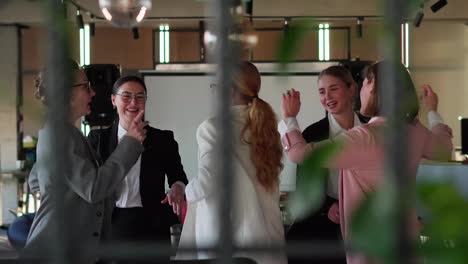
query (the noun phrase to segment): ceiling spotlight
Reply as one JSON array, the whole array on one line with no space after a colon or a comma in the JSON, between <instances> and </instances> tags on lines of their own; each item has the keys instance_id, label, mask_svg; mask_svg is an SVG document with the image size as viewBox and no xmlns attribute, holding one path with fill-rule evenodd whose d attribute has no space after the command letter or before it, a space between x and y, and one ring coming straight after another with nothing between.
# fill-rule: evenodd
<instances>
[{"instance_id":1,"label":"ceiling spotlight","mask_svg":"<svg viewBox=\"0 0 468 264\"><path fill-rule=\"evenodd\" d=\"M362 22L364 19L364 17L357 17L356 31L357 37L358 38L362 38L363 33L362 28Z\"/></svg>"},{"instance_id":2,"label":"ceiling spotlight","mask_svg":"<svg viewBox=\"0 0 468 264\"><path fill-rule=\"evenodd\" d=\"M137 27L133 27L132 29L132 33L133 39L139 39L139 32Z\"/></svg>"},{"instance_id":3,"label":"ceiling spotlight","mask_svg":"<svg viewBox=\"0 0 468 264\"><path fill-rule=\"evenodd\" d=\"M413 24L415 27L419 27L424 17L423 9L421 8L417 13L414 19Z\"/></svg>"},{"instance_id":4,"label":"ceiling spotlight","mask_svg":"<svg viewBox=\"0 0 468 264\"><path fill-rule=\"evenodd\" d=\"M287 17L284 19L284 27L286 30L289 26L291 22L291 18Z\"/></svg>"},{"instance_id":5,"label":"ceiling spotlight","mask_svg":"<svg viewBox=\"0 0 468 264\"><path fill-rule=\"evenodd\" d=\"M431 6L431 9L434 13L438 11L442 8L448 3L447 0L439 0Z\"/></svg>"},{"instance_id":6,"label":"ceiling spotlight","mask_svg":"<svg viewBox=\"0 0 468 264\"><path fill-rule=\"evenodd\" d=\"M89 27L90 36L95 36L95 28L94 15L91 14L90 16L90 20Z\"/></svg>"},{"instance_id":7,"label":"ceiling spotlight","mask_svg":"<svg viewBox=\"0 0 468 264\"><path fill-rule=\"evenodd\" d=\"M83 18L79 9L77 9L77 13L76 18L77 27L80 29L83 29L84 27L84 23Z\"/></svg>"},{"instance_id":8,"label":"ceiling spotlight","mask_svg":"<svg viewBox=\"0 0 468 264\"><path fill-rule=\"evenodd\" d=\"M137 24L141 22L145 16L148 10L152 8L151 0L99 0L99 5L103 14L105 18L113 24L119 27L133 27Z\"/></svg>"}]
</instances>

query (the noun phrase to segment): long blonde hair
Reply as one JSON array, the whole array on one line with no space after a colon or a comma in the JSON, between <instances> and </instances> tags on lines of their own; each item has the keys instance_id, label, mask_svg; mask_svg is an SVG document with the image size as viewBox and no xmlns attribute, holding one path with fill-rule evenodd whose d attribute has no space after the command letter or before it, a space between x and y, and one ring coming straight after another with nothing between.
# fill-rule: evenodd
<instances>
[{"instance_id":1,"label":"long blonde hair","mask_svg":"<svg viewBox=\"0 0 468 264\"><path fill-rule=\"evenodd\" d=\"M251 157L257 171L256 173L258 181L268 190L274 190L274 187L279 185L279 176L283 166L282 161L283 154L280 136L277 130L277 121L275 113L269 104L257 96L260 90L261 81L260 75L256 67L251 62L243 62L238 72L234 74L233 80L235 89L249 102L248 115L246 124L242 131L241 136L243 141L251 145ZM248 130L249 139L247 138L246 131Z\"/></svg>"}]
</instances>

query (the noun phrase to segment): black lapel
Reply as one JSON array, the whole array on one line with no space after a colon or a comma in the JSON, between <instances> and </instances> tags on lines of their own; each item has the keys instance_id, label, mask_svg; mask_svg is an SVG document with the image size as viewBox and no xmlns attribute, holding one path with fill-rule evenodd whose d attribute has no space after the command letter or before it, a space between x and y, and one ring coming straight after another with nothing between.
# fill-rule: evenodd
<instances>
[{"instance_id":1,"label":"black lapel","mask_svg":"<svg viewBox=\"0 0 468 264\"><path fill-rule=\"evenodd\" d=\"M110 129L109 142L108 157L114 151L118 143L118 118L111 127Z\"/></svg>"},{"instance_id":2,"label":"black lapel","mask_svg":"<svg viewBox=\"0 0 468 264\"><path fill-rule=\"evenodd\" d=\"M361 123L364 124L369 122L370 118L363 115L358 112L357 113L358 117Z\"/></svg>"},{"instance_id":3,"label":"black lapel","mask_svg":"<svg viewBox=\"0 0 468 264\"><path fill-rule=\"evenodd\" d=\"M326 117L311 125L305 129L302 133L303 136L307 143L320 141L325 140L329 138L329 126L328 117Z\"/></svg>"},{"instance_id":4,"label":"black lapel","mask_svg":"<svg viewBox=\"0 0 468 264\"><path fill-rule=\"evenodd\" d=\"M155 145L151 143L151 142L153 138L153 131L152 131L150 126L149 125L144 128L147 129L146 139L143 141L143 145L144 149L143 153L147 150L151 149L151 148Z\"/></svg>"},{"instance_id":5,"label":"black lapel","mask_svg":"<svg viewBox=\"0 0 468 264\"><path fill-rule=\"evenodd\" d=\"M150 181L150 179L146 179L146 174L147 176L146 170L154 168L155 164L152 164L153 158L150 154L149 150L155 145L152 143L153 135L152 131L153 132L149 126L146 127L147 131L147 136L145 140L143 141L143 145L144 149L141 155L140 179L140 188L139 186L141 201L142 201L142 205L145 206L146 202L145 197L146 197L145 192L145 190L149 188L143 188L143 185L147 184L147 185L152 183L147 181ZM147 159L151 159L148 162Z\"/></svg>"}]
</instances>

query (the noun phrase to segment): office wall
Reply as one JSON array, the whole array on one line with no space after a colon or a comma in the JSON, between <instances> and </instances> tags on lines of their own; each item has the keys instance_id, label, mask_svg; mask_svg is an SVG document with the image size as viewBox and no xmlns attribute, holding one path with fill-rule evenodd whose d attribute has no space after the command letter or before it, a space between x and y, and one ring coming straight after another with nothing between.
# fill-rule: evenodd
<instances>
[{"instance_id":1,"label":"office wall","mask_svg":"<svg viewBox=\"0 0 468 264\"><path fill-rule=\"evenodd\" d=\"M143 76L148 89L148 99L145 116L149 122L157 127L172 130L179 145L179 152L189 181L198 174L197 154L198 148L195 137L198 126L207 118L216 115L217 105L217 91L211 85L215 80L213 75L203 75L187 73L182 75L177 73L148 73ZM326 113L319 102L319 98L317 84L318 72L329 66L329 63L302 63L301 69L308 69L314 72L308 75L275 76L262 72L262 87L259 96L271 105L277 116L281 116L281 96L289 87L293 87L302 93L302 103L301 114L297 117L300 127L304 127L323 118ZM296 174L296 165L289 161L285 155L283 159L284 165L281 175L281 181L280 190L285 191L295 190ZM262 71L262 65L258 62L257 67Z\"/></svg>"},{"instance_id":2,"label":"office wall","mask_svg":"<svg viewBox=\"0 0 468 264\"><path fill-rule=\"evenodd\" d=\"M468 94L466 67L467 59L468 27L459 22L446 22L425 20L418 29L410 25L410 68L413 73L416 84L431 83L439 94L440 104L440 111L454 130L454 145L460 145L460 129L457 116L468 116L468 107L465 106ZM114 63L121 64L124 70L152 69L153 56L152 37L152 28L144 27L139 29L140 37L137 41L133 39L130 30L107 27L97 27L96 36L91 38L91 63ZM24 80L25 120L24 126L26 133L34 135L40 125L39 120L42 106L33 98L32 79L32 73L36 72L44 56L41 50L42 42L38 40L44 35L43 27L36 26L24 32L24 63L26 72ZM363 38L358 38L355 27L357 22L353 20L342 21L328 21L331 27L346 27L350 29L351 49L351 58L358 57L362 60L376 60L380 59L378 43L382 30L378 20L363 20ZM180 32L171 34L170 44L171 48L171 61L180 61L195 60L200 55L196 36L193 32L185 34ZM258 31L260 39L259 44L253 49L253 59L269 61L276 59L278 41L282 38L283 33L279 31ZM318 55L317 37L314 33L310 33L300 47L298 59L316 59ZM342 34L330 34L330 41L332 58L347 55L347 41ZM281 28L282 22L262 22L261 27ZM155 44L159 44L159 36L155 33ZM160 51L156 46L156 59ZM76 32L75 37L75 43L79 43ZM73 51L78 58L78 49ZM425 122L425 114L420 115Z\"/></svg>"},{"instance_id":3,"label":"office wall","mask_svg":"<svg viewBox=\"0 0 468 264\"><path fill-rule=\"evenodd\" d=\"M109 27L97 27L95 36L91 38L91 63L105 63L120 64L125 69L152 69L152 28L139 28L139 39L133 39L131 31L128 29L115 28Z\"/></svg>"},{"instance_id":4,"label":"office wall","mask_svg":"<svg viewBox=\"0 0 468 264\"><path fill-rule=\"evenodd\" d=\"M24 135L30 135L37 136L37 132L42 126L45 110L45 109L41 102L35 98L34 94L35 90L34 83L34 79L40 69L44 63L45 60L46 38L47 31L42 27L32 27L23 31L23 93Z\"/></svg>"},{"instance_id":5,"label":"office wall","mask_svg":"<svg viewBox=\"0 0 468 264\"><path fill-rule=\"evenodd\" d=\"M7 209L14 209L17 205L17 181L12 174L4 173L6 171L16 170L17 150L17 107L18 67L18 43L17 30L16 26L0 26L0 51L2 51L2 58L0 62L0 155L0 224L9 224L14 220L14 216Z\"/></svg>"},{"instance_id":6,"label":"office wall","mask_svg":"<svg viewBox=\"0 0 468 264\"><path fill-rule=\"evenodd\" d=\"M439 96L439 111L443 116L448 125L452 127L454 136L453 142L457 146L461 145L459 116L468 117L468 71L467 67L468 61L468 27L461 23L439 22L424 21L419 28L411 28L410 35L410 69L413 74L416 86L419 86L426 83L431 84ZM424 111L421 116L424 121L427 119Z\"/></svg>"},{"instance_id":7,"label":"office wall","mask_svg":"<svg viewBox=\"0 0 468 264\"><path fill-rule=\"evenodd\" d=\"M46 109L44 105L35 97L34 92L35 94L34 80L41 68L45 66L45 62L47 51L48 40L47 35L47 30L42 26L31 26L31 27L22 31L23 41L22 49L23 53L23 120L24 135L38 136L37 135L38 130L42 127ZM70 52L70 56L77 61L79 60L79 48L78 50L79 37L78 30L72 26L74 30L69 34L71 43Z\"/></svg>"},{"instance_id":8,"label":"office wall","mask_svg":"<svg viewBox=\"0 0 468 264\"><path fill-rule=\"evenodd\" d=\"M0 143L0 168L3 170L11 170L16 168L17 152L17 112L16 105L17 101L18 69L18 48L17 28L14 26L2 26L0 29L0 49L2 52L2 58L0 61Z\"/></svg>"}]
</instances>

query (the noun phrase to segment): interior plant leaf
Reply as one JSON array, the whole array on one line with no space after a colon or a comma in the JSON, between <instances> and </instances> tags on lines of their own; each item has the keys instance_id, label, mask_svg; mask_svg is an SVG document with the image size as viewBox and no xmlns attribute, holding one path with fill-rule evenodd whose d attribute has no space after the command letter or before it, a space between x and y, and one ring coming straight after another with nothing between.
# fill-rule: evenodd
<instances>
[{"instance_id":1,"label":"interior plant leaf","mask_svg":"<svg viewBox=\"0 0 468 264\"><path fill-rule=\"evenodd\" d=\"M289 25L288 29L284 31L284 36L281 40L278 46L278 60L280 64L280 72L285 73L287 69L287 63L291 61L296 55L299 50L300 45L305 37L307 32L310 31L313 26L313 20L309 19L303 19L294 21Z\"/></svg>"},{"instance_id":2,"label":"interior plant leaf","mask_svg":"<svg viewBox=\"0 0 468 264\"><path fill-rule=\"evenodd\" d=\"M391 185L388 184L374 193L370 193L362 202L358 209L354 213L351 220L351 227L350 231L351 243L352 248L360 252L364 252L366 255L374 257L384 262L391 263L393 254L393 246L397 238L397 232L395 223L396 215L395 192Z\"/></svg>"},{"instance_id":3,"label":"interior plant leaf","mask_svg":"<svg viewBox=\"0 0 468 264\"><path fill-rule=\"evenodd\" d=\"M316 147L312 153L306 157L302 165L298 166L298 171L296 181L296 190L292 195L289 201L289 209L294 219L298 220L303 219L319 207L323 200L325 192L325 178L327 175L327 171L324 167L324 164L339 150L340 145L336 143L328 143L326 144L317 144Z\"/></svg>"},{"instance_id":4,"label":"interior plant leaf","mask_svg":"<svg viewBox=\"0 0 468 264\"><path fill-rule=\"evenodd\" d=\"M420 248L420 254L424 256L428 263L468 263L468 254L465 253L468 251L468 230L466 227L466 222L468 218L468 203L465 197L462 196L455 186L457 185L447 182L423 182L418 185L418 197L425 213L423 235L428 238L427 242L423 243Z\"/></svg>"}]
</instances>

